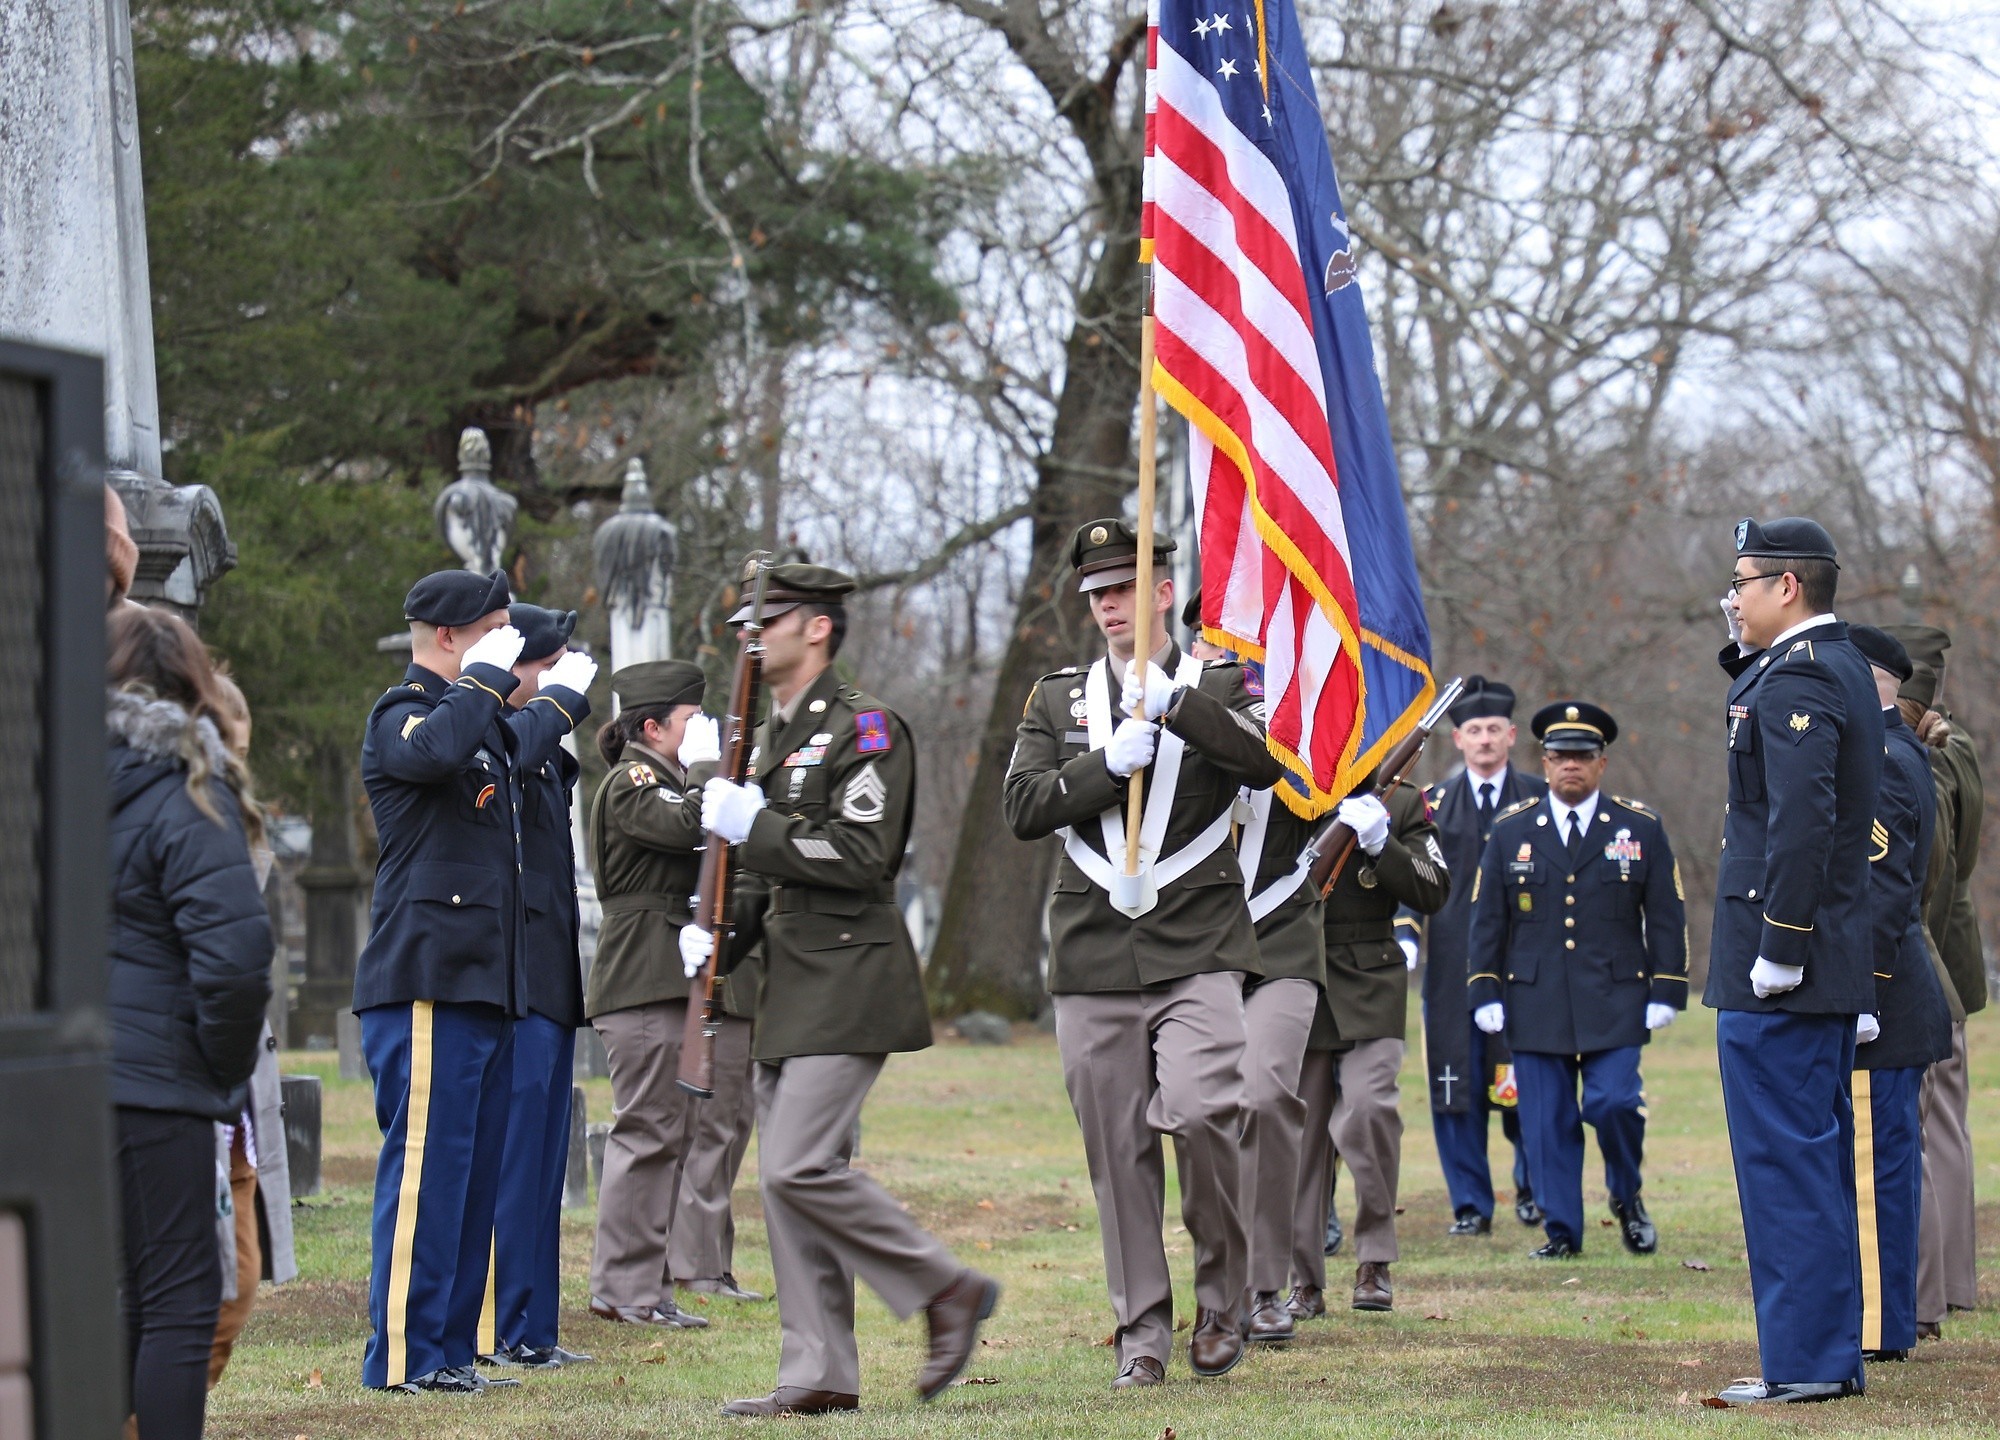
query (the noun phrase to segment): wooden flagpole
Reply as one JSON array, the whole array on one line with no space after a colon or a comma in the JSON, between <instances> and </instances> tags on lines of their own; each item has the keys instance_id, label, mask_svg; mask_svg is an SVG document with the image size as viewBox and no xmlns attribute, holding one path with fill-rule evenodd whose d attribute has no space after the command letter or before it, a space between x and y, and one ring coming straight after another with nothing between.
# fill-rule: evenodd
<instances>
[{"instance_id":1,"label":"wooden flagpole","mask_svg":"<svg viewBox=\"0 0 2000 1440\"><path fill-rule=\"evenodd\" d=\"M1138 460L1139 485L1136 571L1134 593L1136 639L1133 664L1142 680L1154 649L1154 541L1156 493L1157 415L1155 392L1150 380L1155 360L1155 321L1149 283L1141 331ZM1128 784L1124 874L1133 878L1140 874L1140 833L1144 816L1143 770L1135 771ZM1143 698L1133 712L1133 718L1145 720Z\"/></svg>"}]
</instances>

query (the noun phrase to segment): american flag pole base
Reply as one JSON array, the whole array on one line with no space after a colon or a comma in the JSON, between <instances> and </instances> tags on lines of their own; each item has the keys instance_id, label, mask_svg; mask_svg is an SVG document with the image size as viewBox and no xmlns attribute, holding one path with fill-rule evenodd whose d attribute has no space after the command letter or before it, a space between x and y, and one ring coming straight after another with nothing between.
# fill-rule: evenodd
<instances>
[{"instance_id":1,"label":"american flag pole base","mask_svg":"<svg viewBox=\"0 0 2000 1440\"><path fill-rule=\"evenodd\" d=\"M1135 875L1127 874L1120 870L1113 873L1109 894L1113 908L1129 918L1137 919L1147 913L1157 905L1158 893L1155 875L1150 860L1141 861L1139 873Z\"/></svg>"}]
</instances>

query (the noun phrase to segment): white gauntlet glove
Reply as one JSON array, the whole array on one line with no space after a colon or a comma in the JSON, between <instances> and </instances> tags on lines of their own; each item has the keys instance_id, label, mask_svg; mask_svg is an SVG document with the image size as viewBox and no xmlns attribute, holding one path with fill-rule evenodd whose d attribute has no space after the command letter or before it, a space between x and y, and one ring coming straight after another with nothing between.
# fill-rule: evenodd
<instances>
[{"instance_id":1,"label":"white gauntlet glove","mask_svg":"<svg viewBox=\"0 0 2000 1440\"><path fill-rule=\"evenodd\" d=\"M1673 1007L1659 1002L1649 1002L1646 1011L1646 1028L1650 1031L1660 1030L1672 1025L1677 1017Z\"/></svg>"},{"instance_id":2,"label":"white gauntlet glove","mask_svg":"<svg viewBox=\"0 0 2000 1440\"><path fill-rule=\"evenodd\" d=\"M714 949L714 938L710 932L691 923L681 928L679 935L679 948L686 978L692 979L703 969Z\"/></svg>"},{"instance_id":3,"label":"white gauntlet glove","mask_svg":"<svg viewBox=\"0 0 2000 1440\"><path fill-rule=\"evenodd\" d=\"M1504 1006L1497 1002L1490 1002L1476 1008L1473 1014L1474 1023L1485 1034L1498 1034L1503 1030L1505 1023L1505 1015Z\"/></svg>"},{"instance_id":4,"label":"white gauntlet glove","mask_svg":"<svg viewBox=\"0 0 2000 1440\"><path fill-rule=\"evenodd\" d=\"M1137 715L1143 702L1145 719L1156 720L1170 708L1177 687L1161 667L1149 661L1142 667L1136 662L1128 669L1121 698L1121 711L1128 716Z\"/></svg>"},{"instance_id":5,"label":"white gauntlet glove","mask_svg":"<svg viewBox=\"0 0 2000 1440\"><path fill-rule=\"evenodd\" d=\"M1336 812L1337 819L1346 824L1353 830L1362 849L1370 855L1379 855L1389 836L1390 818L1385 806L1374 795L1356 795L1340 802Z\"/></svg>"},{"instance_id":6,"label":"white gauntlet glove","mask_svg":"<svg viewBox=\"0 0 2000 1440\"><path fill-rule=\"evenodd\" d=\"M524 645L524 640L520 632L512 625L504 625L483 635L465 651L461 664L461 669L476 663L511 671Z\"/></svg>"},{"instance_id":7,"label":"white gauntlet glove","mask_svg":"<svg viewBox=\"0 0 2000 1440\"><path fill-rule=\"evenodd\" d=\"M1759 955L1752 968L1750 977L1754 994L1761 1000L1796 989L1803 981L1803 967L1776 964Z\"/></svg>"},{"instance_id":8,"label":"white gauntlet glove","mask_svg":"<svg viewBox=\"0 0 2000 1440\"><path fill-rule=\"evenodd\" d=\"M1740 646L1742 642L1742 631L1741 622L1730 595L1726 595L1718 602L1724 616L1730 640Z\"/></svg>"},{"instance_id":9,"label":"white gauntlet glove","mask_svg":"<svg viewBox=\"0 0 2000 1440\"><path fill-rule=\"evenodd\" d=\"M563 655L538 678L538 689L546 689L552 686L561 686L580 694L586 694L598 671L598 664L589 654L579 651L572 651Z\"/></svg>"},{"instance_id":10,"label":"white gauntlet glove","mask_svg":"<svg viewBox=\"0 0 2000 1440\"><path fill-rule=\"evenodd\" d=\"M1106 767L1112 775L1123 778L1152 763L1157 744L1157 725L1128 718L1119 723L1104 751Z\"/></svg>"},{"instance_id":11,"label":"white gauntlet glove","mask_svg":"<svg viewBox=\"0 0 2000 1440\"><path fill-rule=\"evenodd\" d=\"M721 757L719 722L704 713L697 712L689 717L676 757L684 770L698 764L719 761Z\"/></svg>"},{"instance_id":12,"label":"white gauntlet glove","mask_svg":"<svg viewBox=\"0 0 2000 1440\"><path fill-rule=\"evenodd\" d=\"M1858 1044L1865 1044L1877 1040L1883 1031L1878 1017L1871 1013L1864 1013L1857 1016L1856 1037Z\"/></svg>"},{"instance_id":13,"label":"white gauntlet glove","mask_svg":"<svg viewBox=\"0 0 2000 1440\"><path fill-rule=\"evenodd\" d=\"M757 814L766 804L764 793L754 784L735 784L718 776L709 779L704 788L702 804L702 827L731 844L741 844L747 837Z\"/></svg>"}]
</instances>

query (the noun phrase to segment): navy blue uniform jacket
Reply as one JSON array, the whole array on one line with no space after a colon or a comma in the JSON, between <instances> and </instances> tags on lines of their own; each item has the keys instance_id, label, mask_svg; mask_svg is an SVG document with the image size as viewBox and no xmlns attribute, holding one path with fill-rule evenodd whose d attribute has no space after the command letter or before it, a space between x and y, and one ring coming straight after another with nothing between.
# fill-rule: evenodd
<instances>
[{"instance_id":1,"label":"navy blue uniform jacket","mask_svg":"<svg viewBox=\"0 0 2000 1440\"><path fill-rule=\"evenodd\" d=\"M411 664L406 679L375 702L362 744L362 774L378 831L379 855L369 937L357 962L354 1009L423 1001L491 1004L518 1016L525 1005L523 863L520 827L521 785L510 760L511 745L546 727L559 739L583 698L559 687L544 691L521 712L521 725L511 728L502 717L505 699L519 683L511 672L481 663L450 684L421 665Z\"/></svg>"},{"instance_id":2,"label":"navy blue uniform jacket","mask_svg":"<svg viewBox=\"0 0 2000 1440\"><path fill-rule=\"evenodd\" d=\"M1572 1055L1645 1044L1645 1008L1650 1001L1684 1009L1687 1002L1685 906L1678 868L1663 825L1651 811L1633 801L1600 794L1579 857L1572 861L1545 797L1523 802L1496 820L1475 881L1467 1005L1503 1002L1507 1012L1506 1039L1516 1051Z\"/></svg>"},{"instance_id":3,"label":"navy blue uniform jacket","mask_svg":"<svg viewBox=\"0 0 2000 1440\"><path fill-rule=\"evenodd\" d=\"M1922 892L1935 832L1936 796L1926 748L1895 710L1884 711L1885 754L1870 864L1877 1008L1883 1031L1876 1041L1856 1046L1856 1068L1868 1070L1920 1067L1949 1057L1952 1050L1951 1015L1926 947L1922 918Z\"/></svg>"},{"instance_id":4,"label":"navy blue uniform jacket","mask_svg":"<svg viewBox=\"0 0 2000 1440\"><path fill-rule=\"evenodd\" d=\"M1857 1014L1874 1009L1874 952L1869 869L1884 751L1883 714L1867 662L1848 639L1845 624L1827 622L1754 657L1724 660L1733 676L1726 713L1729 789L1705 1002L1712 1008L1808 1014ZM1755 997L1749 975L1759 955L1777 964L1804 966L1799 987L1766 1000Z\"/></svg>"},{"instance_id":5,"label":"navy blue uniform jacket","mask_svg":"<svg viewBox=\"0 0 2000 1440\"><path fill-rule=\"evenodd\" d=\"M523 893L525 916L525 999L522 1008L573 1029L585 1024L578 945L579 923L575 858L571 827L571 796L581 768L577 758L559 744L562 733L544 722L546 707L531 703L506 717L515 739L514 767L522 788ZM588 712L587 700L572 708L568 689L557 689L570 721L579 725Z\"/></svg>"}]
</instances>

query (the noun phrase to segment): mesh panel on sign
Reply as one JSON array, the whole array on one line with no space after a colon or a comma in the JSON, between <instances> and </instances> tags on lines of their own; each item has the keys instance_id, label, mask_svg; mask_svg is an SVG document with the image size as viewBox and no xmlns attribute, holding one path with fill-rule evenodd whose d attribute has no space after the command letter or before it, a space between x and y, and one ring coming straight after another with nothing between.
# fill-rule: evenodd
<instances>
[{"instance_id":1,"label":"mesh panel on sign","mask_svg":"<svg viewBox=\"0 0 2000 1440\"><path fill-rule=\"evenodd\" d=\"M44 497L43 480L44 420L40 389L32 384L0 377L0 1018L23 1015L39 1008L43 991L41 930L42 864L42 703L44 696L42 625Z\"/></svg>"}]
</instances>

